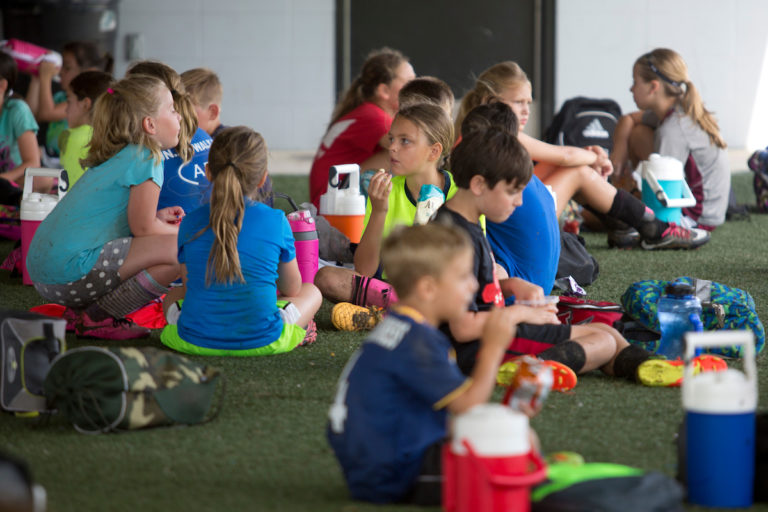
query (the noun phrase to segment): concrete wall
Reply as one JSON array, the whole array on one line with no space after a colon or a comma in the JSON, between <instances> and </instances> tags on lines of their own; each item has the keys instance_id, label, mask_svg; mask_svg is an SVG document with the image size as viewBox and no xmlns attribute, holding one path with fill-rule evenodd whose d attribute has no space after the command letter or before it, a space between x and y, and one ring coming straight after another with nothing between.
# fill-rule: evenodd
<instances>
[{"instance_id":1,"label":"concrete wall","mask_svg":"<svg viewBox=\"0 0 768 512\"><path fill-rule=\"evenodd\" d=\"M680 53L687 63L691 80L699 89L708 109L715 112L724 138L732 148L748 148L765 147L768 143L768 32L765 28L765 21L768 17L768 2L761 0L732 0L727 2L716 0L563 0L557 2L556 29L556 106L572 96L609 97L615 99L625 112L636 109L630 93L632 65L636 58L655 47L669 47Z\"/></svg>"},{"instance_id":2,"label":"concrete wall","mask_svg":"<svg viewBox=\"0 0 768 512\"><path fill-rule=\"evenodd\" d=\"M222 119L226 125L245 124L261 132L272 149L302 149L315 148L324 131L334 105L335 49L335 1L330 0L124 0L120 3L116 57L116 75L122 77L128 65L125 52L127 34L143 34L143 58L162 60L179 71L202 66L212 68L222 80L224 90Z\"/></svg>"}]
</instances>

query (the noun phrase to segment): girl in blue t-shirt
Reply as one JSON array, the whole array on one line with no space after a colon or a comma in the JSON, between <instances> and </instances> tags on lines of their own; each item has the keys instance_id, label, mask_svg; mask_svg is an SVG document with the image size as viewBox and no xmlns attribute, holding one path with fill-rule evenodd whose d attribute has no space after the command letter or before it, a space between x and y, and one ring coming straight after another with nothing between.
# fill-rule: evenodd
<instances>
[{"instance_id":1,"label":"girl in blue t-shirt","mask_svg":"<svg viewBox=\"0 0 768 512\"><path fill-rule=\"evenodd\" d=\"M37 290L45 299L67 306L65 314L68 324L79 336L107 339L126 339L146 336L150 332L126 320L125 316L167 292L166 286L179 277L180 270L176 255L178 224L185 212L177 206L158 211L156 205L163 181L161 151L176 146L179 136L179 116L174 107L171 93L160 80L149 76L133 76L118 82L96 101L93 119L93 135L88 156L82 164L89 169L61 200L39 227L31 243L26 262L29 274Z\"/></svg>"},{"instance_id":2,"label":"girl in blue t-shirt","mask_svg":"<svg viewBox=\"0 0 768 512\"><path fill-rule=\"evenodd\" d=\"M188 354L246 356L269 355L287 352L306 341L311 343L316 335L313 318L323 301L319 291L312 283L302 283L296 258L293 235L284 213L255 200L259 188L266 180L267 150L263 137L248 127L240 126L225 129L214 141L210 149L207 173L212 185L211 202L188 214L181 225L178 240L178 257L184 286L172 290L165 299L164 306L169 324L162 332L161 341L168 347Z\"/></svg>"},{"instance_id":3,"label":"girl in blue t-shirt","mask_svg":"<svg viewBox=\"0 0 768 512\"><path fill-rule=\"evenodd\" d=\"M205 173L205 168L212 139L203 129L199 128L192 98L186 91L180 76L174 69L163 63L155 61L143 61L135 64L128 70L128 75L145 74L161 79L172 93L176 110L181 115L181 129L178 143L175 147L163 152L164 181L158 202L159 209L169 206L180 206L189 213L207 202L211 191L211 185Z\"/></svg>"}]
</instances>

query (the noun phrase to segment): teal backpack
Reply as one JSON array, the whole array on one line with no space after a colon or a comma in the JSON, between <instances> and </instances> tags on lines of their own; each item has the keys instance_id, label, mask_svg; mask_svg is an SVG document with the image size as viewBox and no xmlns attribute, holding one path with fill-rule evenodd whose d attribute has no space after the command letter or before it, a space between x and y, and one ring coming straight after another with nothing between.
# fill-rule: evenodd
<instances>
[{"instance_id":1,"label":"teal backpack","mask_svg":"<svg viewBox=\"0 0 768 512\"><path fill-rule=\"evenodd\" d=\"M765 330L757 314L754 300L748 292L719 283L687 277L679 277L672 281L656 280L646 280L633 283L622 295L621 302L625 312L644 327L659 333L659 325L657 315L657 303L668 283L684 283L693 286L702 304L703 314L702 322L705 330L752 330L755 337L755 349L758 354L765 344ZM707 350L708 352L726 357L741 358L740 349L733 347L719 347ZM644 346L648 351L655 352L658 348L658 341Z\"/></svg>"}]
</instances>

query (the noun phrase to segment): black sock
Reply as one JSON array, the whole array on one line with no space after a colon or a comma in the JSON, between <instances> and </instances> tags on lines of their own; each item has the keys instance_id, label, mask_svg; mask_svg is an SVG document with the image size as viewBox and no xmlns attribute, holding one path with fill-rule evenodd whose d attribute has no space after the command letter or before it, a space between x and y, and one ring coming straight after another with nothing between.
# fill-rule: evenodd
<instances>
[{"instance_id":1,"label":"black sock","mask_svg":"<svg viewBox=\"0 0 768 512\"><path fill-rule=\"evenodd\" d=\"M658 239L661 235L668 227L668 223L657 219L651 210L641 201L629 193L622 189L618 189L607 215L624 222L637 229L643 238L651 240Z\"/></svg>"},{"instance_id":2,"label":"black sock","mask_svg":"<svg viewBox=\"0 0 768 512\"><path fill-rule=\"evenodd\" d=\"M637 345L629 345L619 352L614 361L613 368L614 376L627 379L633 381L637 381L637 370L640 364L648 360L651 354Z\"/></svg>"},{"instance_id":3,"label":"black sock","mask_svg":"<svg viewBox=\"0 0 768 512\"><path fill-rule=\"evenodd\" d=\"M577 373L583 368L586 361L586 354L583 347L578 343L571 340L567 340L537 354L537 357L543 360L552 360L563 364L567 366Z\"/></svg>"}]
</instances>

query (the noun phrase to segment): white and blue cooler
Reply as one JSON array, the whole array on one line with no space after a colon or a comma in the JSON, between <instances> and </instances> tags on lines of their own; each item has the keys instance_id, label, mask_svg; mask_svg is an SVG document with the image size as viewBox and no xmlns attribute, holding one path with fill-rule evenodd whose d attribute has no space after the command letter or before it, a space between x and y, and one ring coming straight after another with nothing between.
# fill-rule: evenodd
<instances>
[{"instance_id":1,"label":"white and blue cooler","mask_svg":"<svg viewBox=\"0 0 768 512\"><path fill-rule=\"evenodd\" d=\"M642 201L653 210L657 218L664 221L679 223L681 218L681 208L695 206L696 201L685 179L683 164L679 160L654 153L650 155L649 159L641 163L642 193Z\"/></svg>"},{"instance_id":2,"label":"white and blue cooler","mask_svg":"<svg viewBox=\"0 0 768 512\"><path fill-rule=\"evenodd\" d=\"M740 331L725 331L691 332L686 334L685 368L682 386L682 399L685 412L685 455L687 498L690 503L710 507L748 507L752 505L755 467L755 414L757 402L757 394L754 336L750 330ZM697 348L743 345L743 363L745 372L734 369L730 369L720 372L707 372L694 376L691 361Z\"/></svg>"}]
</instances>

